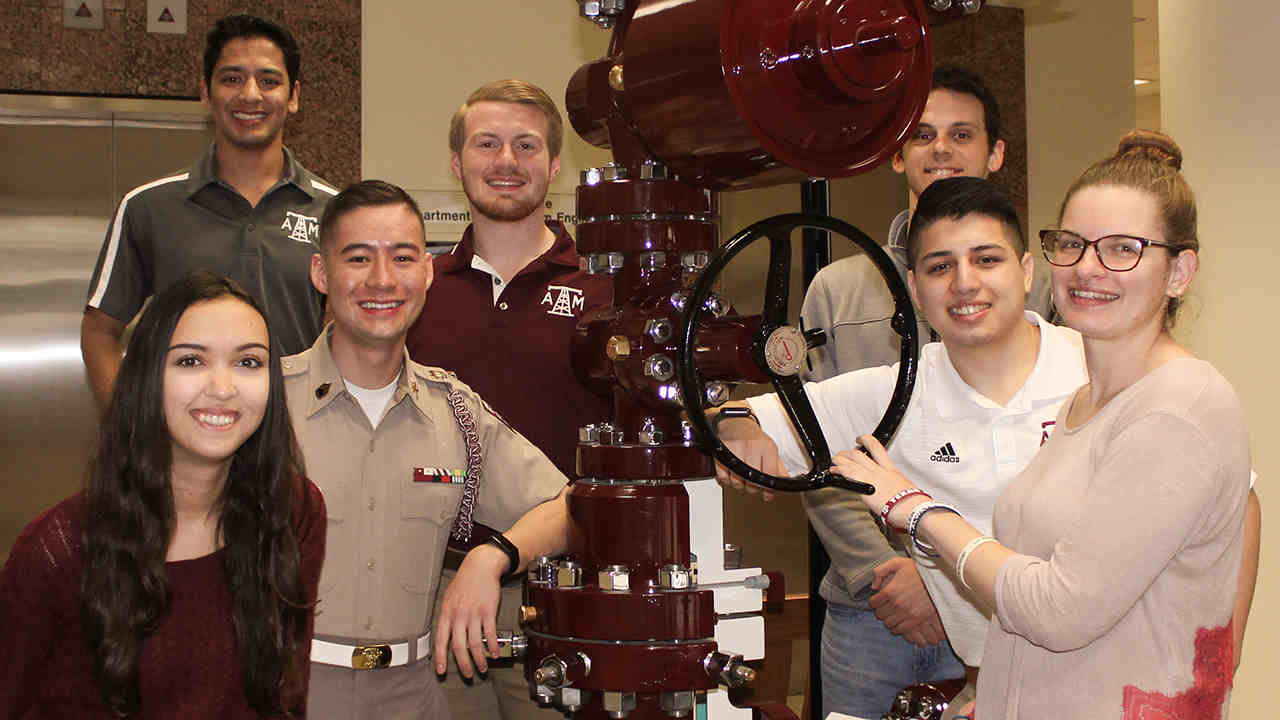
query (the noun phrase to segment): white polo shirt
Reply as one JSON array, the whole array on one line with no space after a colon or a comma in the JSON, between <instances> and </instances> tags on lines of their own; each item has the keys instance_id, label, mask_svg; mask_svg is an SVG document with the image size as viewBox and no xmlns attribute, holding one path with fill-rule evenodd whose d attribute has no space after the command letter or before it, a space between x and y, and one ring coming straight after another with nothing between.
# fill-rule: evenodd
<instances>
[{"instance_id":1,"label":"white polo shirt","mask_svg":"<svg viewBox=\"0 0 1280 720\"><path fill-rule=\"evenodd\" d=\"M1081 340L1077 332L1051 324L1029 310L1026 318L1040 327L1040 346L1034 369L1019 392L1003 407L970 388L957 374L942 342L929 343L922 348L916 384L903 420L889 448L890 458L902 473L937 500L955 506L970 524L985 534L992 534L992 510L999 494L1026 465L1048 437L1063 401L1088 380ZM856 437L874 430L891 398L898 371L897 364L849 372L805 387L832 453L856 447ZM966 665L980 666L990 611L979 606L947 570L940 568L933 559L916 555L916 561L955 652ZM787 415L771 393L748 401L766 433L776 442L787 471L798 475L809 470L809 460L796 440Z\"/></svg>"}]
</instances>

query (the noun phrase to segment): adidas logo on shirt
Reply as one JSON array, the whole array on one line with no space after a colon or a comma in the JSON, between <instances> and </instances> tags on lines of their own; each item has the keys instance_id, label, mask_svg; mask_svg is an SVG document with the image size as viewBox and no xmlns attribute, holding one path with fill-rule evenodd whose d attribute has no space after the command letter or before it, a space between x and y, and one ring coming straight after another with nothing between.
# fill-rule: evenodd
<instances>
[{"instance_id":1,"label":"adidas logo on shirt","mask_svg":"<svg viewBox=\"0 0 1280 720\"><path fill-rule=\"evenodd\" d=\"M930 460L936 462L959 463L959 458L950 441L939 448L935 453L930 456Z\"/></svg>"}]
</instances>

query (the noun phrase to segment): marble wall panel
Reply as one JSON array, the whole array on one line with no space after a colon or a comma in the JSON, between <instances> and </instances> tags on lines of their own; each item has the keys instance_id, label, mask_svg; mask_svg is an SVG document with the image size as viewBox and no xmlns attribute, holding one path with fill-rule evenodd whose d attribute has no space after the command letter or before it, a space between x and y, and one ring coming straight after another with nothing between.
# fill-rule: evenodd
<instances>
[{"instance_id":1,"label":"marble wall panel","mask_svg":"<svg viewBox=\"0 0 1280 720\"><path fill-rule=\"evenodd\" d=\"M972 70L981 76L998 101L1001 110L1002 134L1006 143L1005 163L1001 171L992 175L990 179L1004 190L1017 207L1025 229L1027 221L1028 187L1026 100L1025 37L1023 11L1017 8L995 7L987 5L980 13L934 27L933 36L935 64L956 64Z\"/></svg>"},{"instance_id":2,"label":"marble wall panel","mask_svg":"<svg viewBox=\"0 0 1280 720\"><path fill-rule=\"evenodd\" d=\"M246 11L285 25L294 34L302 51L302 108L286 127L285 141L307 167L339 187L359 179L361 158L360 137L360 85L361 0L261 0L251 4L235 0L187 0L188 32L184 35L146 33L146 0L104 0L105 21L103 30L76 30L62 27L62 0L9 0L0 17L0 92L190 99L199 97L205 35L220 16Z\"/></svg>"}]
</instances>

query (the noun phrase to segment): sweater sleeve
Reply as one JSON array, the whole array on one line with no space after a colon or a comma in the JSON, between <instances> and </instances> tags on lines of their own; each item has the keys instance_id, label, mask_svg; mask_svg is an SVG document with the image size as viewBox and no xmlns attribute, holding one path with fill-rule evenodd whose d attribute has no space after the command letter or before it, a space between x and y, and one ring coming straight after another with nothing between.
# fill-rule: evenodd
<instances>
[{"instance_id":1,"label":"sweater sleeve","mask_svg":"<svg viewBox=\"0 0 1280 720\"><path fill-rule=\"evenodd\" d=\"M1157 411L1137 419L1111 438L1097 456L1094 478L1081 478L1081 520L1057 541L1048 560L1016 554L999 569L996 584L997 616L1004 629L1054 652L1080 649L1105 633L1130 611L1179 551L1217 514L1210 509L1232 496L1223 487L1216 446L1194 423L1182 416Z\"/></svg>"},{"instance_id":2,"label":"sweater sleeve","mask_svg":"<svg viewBox=\"0 0 1280 720\"><path fill-rule=\"evenodd\" d=\"M64 616L69 610L74 612L80 572L72 561L79 539L59 507L29 524L18 538L0 574L0 650L6 661L0 665L0 720L23 718L37 702L49 659L61 643L56 638L60 623L75 619Z\"/></svg>"}]
</instances>

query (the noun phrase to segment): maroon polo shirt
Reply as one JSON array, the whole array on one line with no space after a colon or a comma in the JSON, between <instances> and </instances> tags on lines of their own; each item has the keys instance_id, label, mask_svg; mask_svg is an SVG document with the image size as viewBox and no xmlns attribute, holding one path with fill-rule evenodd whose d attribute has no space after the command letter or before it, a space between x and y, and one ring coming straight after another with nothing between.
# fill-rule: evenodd
<instances>
[{"instance_id":1,"label":"maroon polo shirt","mask_svg":"<svg viewBox=\"0 0 1280 720\"><path fill-rule=\"evenodd\" d=\"M453 371L517 430L537 446L569 477L574 479L578 427L610 419L610 402L581 385L572 370L570 344L578 318L591 309L612 304L612 277L607 275L588 275L580 270L574 241L560 221L546 221L557 237L552 247L509 279L496 304L493 299L495 277L471 266L474 253L473 227L469 227L452 253L435 257L435 276L422 313L405 340L411 357L417 362Z\"/></svg>"}]
</instances>

